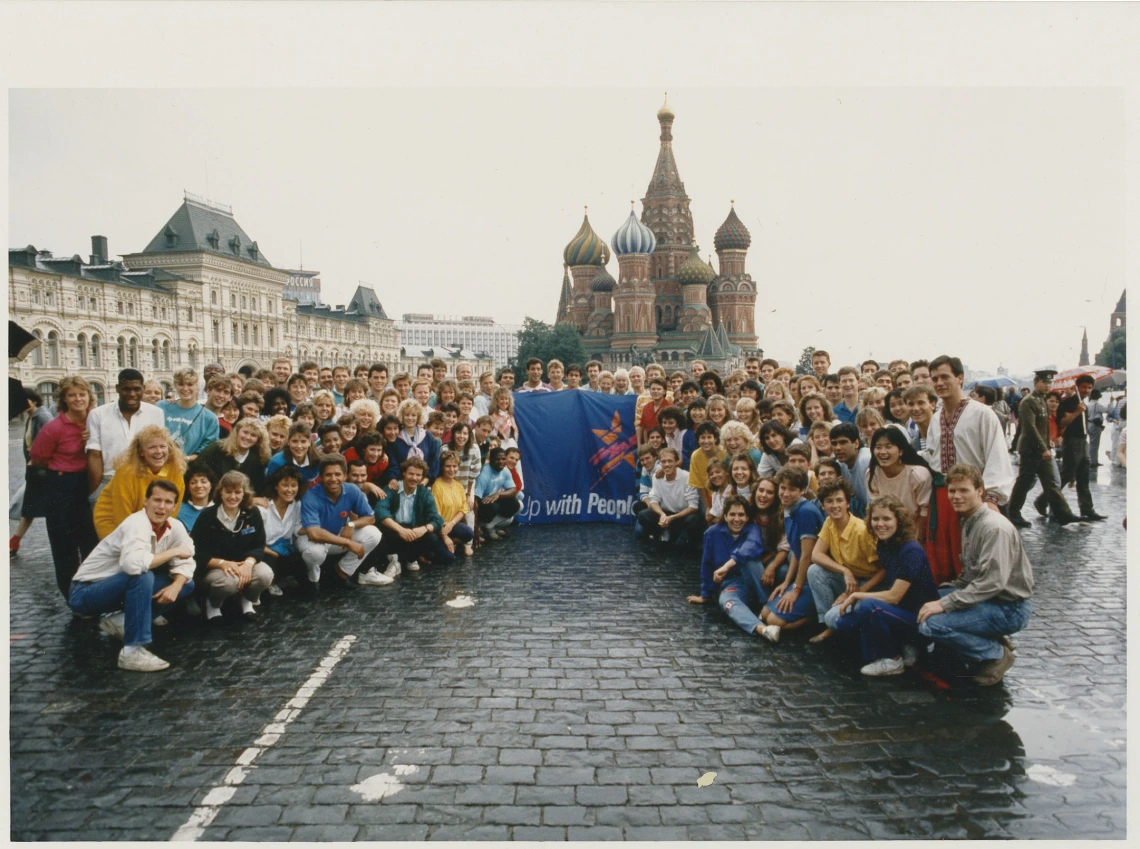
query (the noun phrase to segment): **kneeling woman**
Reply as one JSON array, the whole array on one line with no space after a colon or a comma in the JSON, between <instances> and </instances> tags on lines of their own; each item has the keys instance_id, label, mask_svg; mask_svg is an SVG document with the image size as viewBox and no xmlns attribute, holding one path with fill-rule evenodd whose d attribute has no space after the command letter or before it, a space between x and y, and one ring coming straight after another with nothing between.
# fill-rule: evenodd
<instances>
[{"instance_id":1,"label":"kneeling woman","mask_svg":"<svg viewBox=\"0 0 1140 849\"><path fill-rule=\"evenodd\" d=\"M915 528L912 516L899 499L892 496L881 496L872 500L868 511L869 523L876 538L880 566L885 571L884 590L877 592L853 592L847 598L834 628L840 633L859 633L865 665L860 670L865 676L900 675L906 666L913 664L917 656L913 641L919 637L917 615L923 604L939 598L925 550L915 539Z\"/></svg>"},{"instance_id":2,"label":"kneeling woman","mask_svg":"<svg viewBox=\"0 0 1140 849\"><path fill-rule=\"evenodd\" d=\"M191 535L195 545L196 577L200 577L206 594L206 621L217 620L221 615L221 607L226 599L240 593L241 612L248 618L255 617L254 607L273 580L273 571L263 560L266 536L261 513L252 504L253 494L247 477L239 471L226 472L219 481L216 494L217 508L204 511L196 521Z\"/></svg>"}]
</instances>

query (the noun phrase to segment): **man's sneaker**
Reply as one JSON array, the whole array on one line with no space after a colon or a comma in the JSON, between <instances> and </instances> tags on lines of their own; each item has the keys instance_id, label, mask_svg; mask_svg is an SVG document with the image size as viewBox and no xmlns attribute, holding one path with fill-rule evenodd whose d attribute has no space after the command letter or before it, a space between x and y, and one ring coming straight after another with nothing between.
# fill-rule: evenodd
<instances>
[{"instance_id":1,"label":"man's sneaker","mask_svg":"<svg viewBox=\"0 0 1140 849\"><path fill-rule=\"evenodd\" d=\"M1007 670L1013 665L1015 657L1008 647L1003 645L1002 656L998 659L983 664L974 677L974 681L981 686L992 686L1001 682Z\"/></svg>"},{"instance_id":2,"label":"man's sneaker","mask_svg":"<svg viewBox=\"0 0 1140 849\"><path fill-rule=\"evenodd\" d=\"M888 676L902 674L905 668L904 660L897 658L882 658L862 667L860 671L864 675L874 677Z\"/></svg>"},{"instance_id":3,"label":"man's sneaker","mask_svg":"<svg viewBox=\"0 0 1140 849\"><path fill-rule=\"evenodd\" d=\"M420 565L417 560L411 560L407 565L408 571L412 572L416 572L420 570Z\"/></svg>"},{"instance_id":4,"label":"man's sneaker","mask_svg":"<svg viewBox=\"0 0 1140 849\"><path fill-rule=\"evenodd\" d=\"M306 564L307 576L310 583L319 583L321 571L320 564L314 565Z\"/></svg>"},{"instance_id":5,"label":"man's sneaker","mask_svg":"<svg viewBox=\"0 0 1140 849\"><path fill-rule=\"evenodd\" d=\"M914 665L918 658L918 652L915 646L908 643L902 647L902 659L905 667L910 667Z\"/></svg>"},{"instance_id":6,"label":"man's sneaker","mask_svg":"<svg viewBox=\"0 0 1140 849\"><path fill-rule=\"evenodd\" d=\"M497 540L501 539L499 532L493 528L486 527L484 531L484 535L485 539L492 540Z\"/></svg>"},{"instance_id":7,"label":"man's sneaker","mask_svg":"<svg viewBox=\"0 0 1140 849\"><path fill-rule=\"evenodd\" d=\"M169 622L164 615L159 615L153 619L152 624L158 627L164 627L169 625Z\"/></svg>"},{"instance_id":8,"label":"man's sneaker","mask_svg":"<svg viewBox=\"0 0 1140 849\"><path fill-rule=\"evenodd\" d=\"M117 640L123 640L125 633L125 615L122 611L104 616L98 625L101 630Z\"/></svg>"},{"instance_id":9,"label":"man's sneaker","mask_svg":"<svg viewBox=\"0 0 1140 849\"><path fill-rule=\"evenodd\" d=\"M395 578L386 573L382 574L378 572L373 568L366 572L358 574L358 583L363 586L378 586L392 584Z\"/></svg>"},{"instance_id":10,"label":"man's sneaker","mask_svg":"<svg viewBox=\"0 0 1140 849\"><path fill-rule=\"evenodd\" d=\"M155 672L164 670L169 667L169 663L154 655L145 648L140 646L127 655L125 649L120 652L118 659L118 667L123 670L141 672Z\"/></svg>"},{"instance_id":11,"label":"man's sneaker","mask_svg":"<svg viewBox=\"0 0 1140 849\"><path fill-rule=\"evenodd\" d=\"M473 555L474 552L472 543L467 543L464 547L464 554L469 557Z\"/></svg>"},{"instance_id":12,"label":"man's sneaker","mask_svg":"<svg viewBox=\"0 0 1140 849\"><path fill-rule=\"evenodd\" d=\"M662 531L660 539L664 543L670 542L671 537L670 530L667 528Z\"/></svg>"},{"instance_id":13,"label":"man's sneaker","mask_svg":"<svg viewBox=\"0 0 1140 849\"><path fill-rule=\"evenodd\" d=\"M1001 635L998 639L998 641L1012 652L1016 650L1016 645L1012 640L1009 635Z\"/></svg>"},{"instance_id":14,"label":"man's sneaker","mask_svg":"<svg viewBox=\"0 0 1140 849\"><path fill-rule=\"evenodd\" d=\"M283 591L280 586L275 583L270 585L267 589L268 595L279 597L284 595Z\"/></svg>"},{"instance_id":15,"label":"man's sneaker","mask_svg":"<svg viewBox=\"0 0 1140 849\"><path fill-rule=\"evenodd\" d=\"M773 643L779 642L781 630L779 626L771 625L765 625L761 632L761 635Z\"/></svg>"},{"instance_id":16,"label":"man's sneaker","mask_svg":"<svg viewBox=\"0 0 1140 849\"><path fill-rule=\"evenodd\" d=\"M402 569L398 559L390 558L388 566L384 572L383 575L393 580L401 574ZM376 571L374 568L369 571Z\"/></svg>"}]
</instances>

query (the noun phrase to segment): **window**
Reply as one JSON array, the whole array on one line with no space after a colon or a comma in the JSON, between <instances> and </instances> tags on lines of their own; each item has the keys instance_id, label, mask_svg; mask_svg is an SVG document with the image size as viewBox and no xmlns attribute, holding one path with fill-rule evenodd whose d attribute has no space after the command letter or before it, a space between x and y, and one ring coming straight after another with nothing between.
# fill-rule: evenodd
<instances>
[{"instance_id":1,"label":"window","mask_svg":"<svg viewBox=\"0 0 1140 849\"><path fill-rule=\"evenodd\" d=\"M188 350L188 364L190 368L197 369L197 348L192 345Z\"/></svg>"},{"instance_id":2,"label":"window","mask_svg":"<svg viewBox=\"0 0 1140 849\"><path fill-rule=\"evenodd\" d=\"M241 307L243 310L246 309L247 305L247 300L245 295L242 295L240 301L241 299Z\"/></svg>"},{"instance_id":3,"label":"window","mask_svg":"<svg viewBox=\"0 0 1140 849\"><path fill-rule=\"evenodd\" d=\"M252 309L255 313L259 311L259 304L260 298L257 296L251 296L251 303Z\"/></svg>"},{"instance_id":4,"label":"window","mask_svg":"<svg viewBox=\"0 0 1140 849\"><path fill-rule=\"evenodd\" d=\"M159 343L157 339L152 340L151 363L152 369L156 371L159 369Z\"/></svg>"},{"instance_id":5,"label":"window","mask_svg":"<svg viewBox=\"0 0 1140 849\"><path fill-rule=\"evenodd\" d=\"M129 367L137 369L139 364L138 351L138 341L136 337L132 337L129 341L128 352L129 355L128 362Z\"/></svg>"},{"instance_id":6,"label":"window","mask_svg":"<svg viewBox=\"0 0 1140 849\"><path fill-rule=\"evenodd\" d=\"M116 349L117 357L117 368L120 369L126 367L126 345L124 337L120 336L117 340L117 345Z\"/></svg>"},{"instance_id":7,"label":"window","mask_svg":"<svg viewBox=\"0 0 1140 849\"><path fill-rule=\"evenodd\" d=\"M259 326L256 324L254 324L252 329L253 337L253 343L255 346L259 344Z\"/></svg>"},{"instance_id":8,"label":"window","mask_svg":"<svg viewBox=\"0 0 1140 849\"><path fill-rule=\"evenodd\" d=\"M219 321L215 319L212 322L212 339L215 344L219 343Z\"/></svg>"},{"instance_id":9,"label":"window","mask_svg":"<svg viewBox=\"0 0 1140 849\"><path fill-rule=\"evenodd\" d=\"M93 406L102 406L105 402L105 390L102 384L95 382L91 382L90 385L93 402Z\"/></svg>"},{"instance_id":10,"label":"window","mask_svg":"<svg viewBox=\"0 0 1140 849\"><path fill-rule=\"evenodd\" d=\"M237 298L236 294L231 293L231 297L230 299L231 303L231 307L236 307L237 305Z\"/></svg>"},{"instance_id":11,"label":"window","mask_svg":"<svg viewBox=\"0 0 1140 849\"><path fill-rule=\"evenodd\" d=\"M133 303L127 303L127 313L130 317L134 315L134 307Z\"/></svg>"},{"instance_id":12,"label":"window","mask_svg":"<svg viewBox=\"0 0 1140 849\"><path fill-rule=\"evenodd\" d=\"M48 290L45 295L45 304L48 306L54 306L54 293Z\"/></svg>"},{"instance_id":13,"label":"window","mask_svg":"<svg viewBox=\"0 0 1140 849\"><path fill-rule=\"evenodd\" d=\"M39 305L41 302L41 297L39 289L35 288L32 288L31 293L31 299L33 304Z\"/></svg>"},{"instance_id":14,"label":"window","mask_svg":"<svg viewBox=\"0 0 1140 849\"><path fill-rule=\"evenodd\" d=\"M268 307L268 311L273 314L275 310L275 303L272 299L268 299L267 301Z\"/></svg>"},{"instance_id":15,"label":"window","mask_svg":"<svg viewBox=\"0 0 1140 849\"><path fill-rule=\"evenodd\" d=\"M162 345L162 366L163 370L170 370L171 366L171 352L169 340L165 340Z\"/></svg>"},{"instance_id":16,"label":"window","mask_svg":"<svg viewBox=\"0 0 1140 849\"><path fill-rule=\"evenodd\" d=\"M216 306L218 302L217 293L216 289L211 291L211 304Z\"/></svg>"},{"instance_id":17,"label":"window","mask_svg":"<svg viewBox=\"0 0 1140 849\"><path fill-rule=\"evenodd\" d=\"M116 302L117 311L119 315L124 315L124 304L120 300Z\"/></svg>"},{"instance_id":18,"label":"window","mask_svg":"<svg viewBox=\"0 0 1140 849\"><path fill-rule=\"evenodd\" d=\"M43 367L43 348L42 344L34 349L31 354L31 359L33 367ZM42 342L43 340L43 335L38 329L33 331L34 337Z\"/></svg>"},{"instance_id":19,"label":"window","mask_svg":"<svg viewBox=\"0 0 1140 849\"><path fill-rule=\"evenodd\" d=\"M58 334L54 331L49 331L47 338L47 353L46 358L48 366L54 368L59 368L59 339Z\"/></svg>"},{"instance_id":20,"label":"window","mask_svg":"<svg viewBox=\"0 0 1140 849\"><path fill-rule=\"evenodd\" d=\"M242 323L242 345L249 345L249 323Z\"/></svg>"},{"instance_id":21,"label":"window","mask_svg":"<svg viewBox=\"0 0 1140 849\"><path fill-rule=\"evenodd\" d=\"M98 310L98 303L96 298L92 297L90 300L90 308L93 310Z\"/></svg>"},{"instance_id":22,"label":"window","mask_svg":"<svg viewBox=\"0 0 1140 849\"><path fill-rule=\"evenodd\" d=\"M98 334L93 334L91 340L90 364L92 368L100 368L101 355L100 351L101 347L101 340Z\"/></svg>"},{"instance_id":23,"label":"window","mask_svg":"<svg viewBox=\"0 0 1140 849\"><path fill-rule=\"evenodd\" d=\"M36 391L45 399L45 404L54 407L54 399L55 395L58 390L58 383L51 381L44 381L36 385Z\"/></svg>"},{"instance_id":24,"label":"window","mask_svg":"<svg viewBox=\"0 0 1140 849\"><path fill-rule=\"evenodd\" d=\"M268 330L268 341L269 347L273 348L274 342L274 328L270 327Z\"/></svg>"},{"instance_id":25,"label":"window","mask_svg":"<svg viewBox=\"0 0 1140 849\"><path fill-rule=\"evenodd\" d=\"M78 366L81 368L87 368L87 339L85 334L81 333L77 337L76 345Z\"/></svg>"},{"instance_id":26,"label":"window","mask_svg":"<svg viewBox=\"0 0 1140 849\"><path fill-rule=\"evenodd\" d=\"M167 318L167 310L165 306L160 309L160 317L164 322Z\"/></svg>"},{"instance_id":27,"label":"window","mask_svg":"<svg viewBox=\"0 0 1140 849\"><path fill-rule=\"evenodd\" d=\"M239 339L238 334L238 322L231 322L231 340L233 344L237 344Z\"/></svg>"},{"instance_id":28,"label":"window","mask_svg":"<svg viewBox=\"0 0 1140 849\"><path fill-rule=\"evenodd\" d=\"M188 306L187 310L188 318L189 323L194 321L194 310L193 306Z\"/></svg>"}]
</instances>

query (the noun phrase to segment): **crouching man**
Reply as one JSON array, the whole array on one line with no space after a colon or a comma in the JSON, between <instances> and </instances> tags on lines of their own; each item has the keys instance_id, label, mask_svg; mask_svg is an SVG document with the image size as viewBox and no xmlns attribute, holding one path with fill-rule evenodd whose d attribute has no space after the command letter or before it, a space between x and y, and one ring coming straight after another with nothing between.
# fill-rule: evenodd
<instances>
[{"instance_id":1,"label":"crouching man","mask_svg":"<svg viewBox=\"0 0 1140 849\"><path fill-rule=\"evenodd\" d=\"M394 579L402 573L401 560L410 571L419 571L419 561L449 563L454 561L454 555L448 551L438 533L444 523L437 510L430 490L421 485L428 471L426 461L416 457L410 457L401 464L402 475L400 488L390 493L386 499L377 503L377 519L384 528L382 550L388 557L388 565L384 574Z\"/></svg>"},{"instance_id":2,"label":"crouching man","mask_svg":"<svg viewBox=\"0 0 1140 849\"><path fill-rule=\"evenodd\" d=\"M100 623L101 630L125 642L118 656L118 667L128 671L155 672L169 668L169 663L152 654L146 647L152 640L152 621L174 602L191 594L195 567L193 543L184 526L172 514L179 499L178 488L168 480L156 479L149 484L145 492L144 509L129 516L101 541L80 566L71 583L68 604L75 613L84 616L107 614Z\"/></svg>"},{"instance_id":3,"label":"crouching man","mask_svg":"<svg viewBox=\"0 0 1140 849\"><path fill-rule=\"evenodd\" d=\"M1015 660L1007 636L1024 629L1032 610L1031 596L1034 583L1031 566L1022 546L1020 534L1010 521L984 504L985 485L980 471L972 466L958 463L946 473L947 498L962 523L962 573L957 579L939 587L940 600L927 602L918 612L919 632L981 664L974 678L979 685L990 686L998 684Z\"/></svg>"}]
</instances>

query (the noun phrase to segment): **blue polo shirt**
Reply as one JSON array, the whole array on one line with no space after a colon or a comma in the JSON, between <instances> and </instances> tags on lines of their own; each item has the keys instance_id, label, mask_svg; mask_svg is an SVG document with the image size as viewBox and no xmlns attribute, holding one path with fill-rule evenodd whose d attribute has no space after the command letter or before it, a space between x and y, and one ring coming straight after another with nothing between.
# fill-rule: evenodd
<instances>
[{"instance_id":1,"label":"blue polo shirt","mask_svg":"<svg viewBox=\"0 0 1140 849\"><path fill-rule=\"evenodd\" d=\"M857 412L857 403L855 409L849 407L842 401L832 407L833 417L841 422L845 422L854 423Z\"/></svg>"},{"instance_id":2,"label":"blue polo shirt","mask_svg":"<svg viewBox=\"0 0 1140 849\"><path fill-rule=\"evenodd\" d=\"M824 514L814 501L810 501L802 497L793 507L784 509L784 523L785 535L789 544L791 552L798 558L801 553L801 542L804 538L817 539L825 520Z\"/></svg>"},{"instance_id":3,"label":"blue polo shirt","mask_svg":"<svg viewBox=\"0 0 1140 849\"><path fill-rule=\"evenodd\" d=\"M301 527L306 528L319 526L326 531L335 534L339 532L350 518L350 513L360 516L374 516L373 512L361 490L354 484L347 482L343 484L341 495L335 503L330 499L323 486L318 484L307 491L301 499Z\"/></svg>"},{"instance_id":4,"label":"blue polo shirt","mask_svg":"<svg viewBox=\"0 0 1140 849\"><path fill-rule=\"evenodd\" d=\"M851 514L859 518L865 518L865 512L870 500L870 496L867 482L867 473L872 457L870 450L866 447L860 447L853 467L848 467L846 463L839 462L840 471L843 476L851 485L854 495L850 505Z\"/></svg>"},{"instance_id":5,"label":"blue polo shirt","mask_svg":"<svg viewBox=\"0 0 1140 849\"><path fill-rule=\"evenodd\" d=\"M495 472L489 464L481 469L474 486L474 495L478 498L482 498L498 492L513 489L515 485L510 470L505 467L499 472Z\"/></svg>"}]
</instances>

